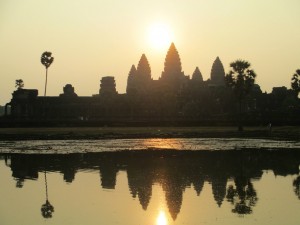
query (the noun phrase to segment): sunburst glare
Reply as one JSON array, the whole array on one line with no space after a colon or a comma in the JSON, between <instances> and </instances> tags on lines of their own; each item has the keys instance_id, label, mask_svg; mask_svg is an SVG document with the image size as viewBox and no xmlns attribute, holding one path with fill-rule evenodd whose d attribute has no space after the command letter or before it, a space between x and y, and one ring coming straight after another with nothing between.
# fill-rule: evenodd
<instances>
[{"instance_id":1,"label":"sunburst glare","mask_svg":"<svg viewBox=\"0 0 300 225\"><path fill-rule=\"evenodd\" d=\"M153 24L149 27L147 36L148 38L149 43L151 46L153 48L157 50L163 50L163 51L167 48L168 48L172 41L173 37L172 33L170 29L166 24L160 23L156 23L154 24Z\"/></svg>"},{"instance_id":2,"label":"sunburst glare","mask_svg":"<svg viewBox=\"0 0 300 225\"><path fill-rule=\"evenodd\" d=\"M167 217L164 211L161 210L159 213L159 214L156 220L156 225L168 225L168 222Z\"/></svg>"}]
</instances>

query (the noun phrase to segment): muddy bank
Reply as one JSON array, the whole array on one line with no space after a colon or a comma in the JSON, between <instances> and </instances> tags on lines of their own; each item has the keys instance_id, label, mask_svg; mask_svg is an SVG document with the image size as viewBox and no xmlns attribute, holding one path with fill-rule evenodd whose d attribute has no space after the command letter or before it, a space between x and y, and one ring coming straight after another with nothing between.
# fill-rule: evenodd
<instances>
[{"instance_id":1,"label":"muddy bank","mask_svg":"<svg viewBox=\"0 0 300 225\"><path fill-rule=\"evenodd\" d=\"M236 127L60 127L58 128L0 128L0 140L80 140L89 139L93 140L110 139L127 139L150 138L258 138L265 139L288 140L300 141L300 127L274 127L271 131L266 127L245 127L244 132L238 132Z\"/></svg>"}]
</instances>

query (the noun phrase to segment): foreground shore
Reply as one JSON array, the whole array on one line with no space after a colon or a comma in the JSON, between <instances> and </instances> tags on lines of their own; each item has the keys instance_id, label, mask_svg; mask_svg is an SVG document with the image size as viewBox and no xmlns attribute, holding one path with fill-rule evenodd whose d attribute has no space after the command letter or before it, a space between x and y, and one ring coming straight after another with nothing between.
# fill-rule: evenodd
<instances>
[{"instance_id":1,"label":"foreground shore","mask_svg":"<svg viewBox=\"0 0 300 225\"><path fill-rule=\"evenodd\" d=\"M263 127L245 127L243 132L238 132L236 127L59 127L55 128L51 127L35 128L0 128L0 140L62 140L99 139L141 138L218 138L255 138L291 140L300 141L300 127L296 126L288 126L274 127L270 130L267 126Z\"/></svg>"}]
</instances>

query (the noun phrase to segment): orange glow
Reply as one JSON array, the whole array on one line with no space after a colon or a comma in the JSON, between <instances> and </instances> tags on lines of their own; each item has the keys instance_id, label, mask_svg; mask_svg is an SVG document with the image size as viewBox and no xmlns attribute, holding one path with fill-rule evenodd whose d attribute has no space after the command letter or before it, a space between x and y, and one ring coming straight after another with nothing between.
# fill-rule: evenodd
<instances>
[{"instance_id":1,"label":"orange glow","mask_svg":"<svg viewBox=\"0 0 300 225\"><path fill-rule=\"evenodd\" d=\"M156 220L156 225L167 225L168 223L168 221L166 215L164 211L160 210L159 214Z\"/></svg>"},{"instance_id":2,"label":"orange glow","mask_svg":"<svg viewBox=\"0 0 300 225\"><path fill-rule=\"evenodd\" d=\"M183 147L181 142L175 139L164 139L156 138L152 139L145 139L144 143L142 144L148 148L152 148L167 149L181 149Z\"/></svg>"}]
</instances>

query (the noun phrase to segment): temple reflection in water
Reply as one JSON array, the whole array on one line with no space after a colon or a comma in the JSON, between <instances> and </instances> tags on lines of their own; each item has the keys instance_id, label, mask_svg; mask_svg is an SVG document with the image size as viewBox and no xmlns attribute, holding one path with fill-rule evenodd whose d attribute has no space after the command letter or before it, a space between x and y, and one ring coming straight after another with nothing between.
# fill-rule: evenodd
<instances>
[{"instance_id":1,"label":"temple reflection in water","mask_svg":"<svg viewBox=\"0 0 300 225\"><path fill-rule=\"evenodd\" d=\"M253 150L235 151L218 151L214 152L208 151L197 152L187 151L128 151L113 153L96 153L53 155L15 154L7 154L1 155L1 159L5 160L5 164L11 168L12 176L16 181L16 187L21 188L26 184L26 180L30 179L35 180L44 178L38 176L40 172L45 172L45 180L47 172L58 172L63 174L63 178L65 182L70 183L74 182L76 171L95 171L99 170L100 176L99 181L103 189L115 189L117 175L119 171L126 171L129 189L132 197L138 199L143 209L146 210L151 200L153 184L157 184L161 186L165 195L165 199L171 216L175 221L180 211L183 199L183 194L186 188L193 187L197 196L201 195L201 192L205 182L210 183L215 203L220 207L225 200L232 204L232 212L243 215L252 213L253 209L259 201L259 195L252 183L253 180L260 180L264 170L272 170L275 175L299 175L300 153L292 150L262 151L251 149ZM300 176L291 184L296 195L300 200ZM228 185L228 181L232 181L230 185ZM48 202L48 195L46 203Z\"/></svg>"}]
</instances>

